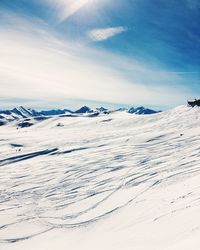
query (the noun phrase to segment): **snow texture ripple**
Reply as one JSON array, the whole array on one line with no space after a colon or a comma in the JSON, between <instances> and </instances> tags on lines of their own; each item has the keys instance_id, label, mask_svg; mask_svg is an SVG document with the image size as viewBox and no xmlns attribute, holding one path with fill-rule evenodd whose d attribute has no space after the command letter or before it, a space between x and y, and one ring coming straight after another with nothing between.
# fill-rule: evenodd
<instances>
[{"instance_id":1,"label":"snow texture ripple","mask_svg":"<svg viewBox=\"0 0 200 250\"><path fill-rule=\"evenodd\" d=\"M54 234L67 235L72 233L78 237L81 229L82 235L88 234L80 247L75 241L62 238L62 246L57 249L64 249L64 243L71 244L71 249L135 249L147 249L147 245L140 240L141 235L147 238L146 244L150 244L148 249L178 249L180 240L200 233L200 218L197 212L200 208L200 169L199 165L200 155L200 109L182 106L172 110L152 115L142 116L132 115L125 112L118 112L93 118L83 117L56 117L37 122L32 127L17 129L14 121L0 128L0 241L1 249L32 249L28 244L37 240L37 249L54 249L49 240ZM93 237L93 233L87 230L96 232L94 238L100 232L107 243L96 247L88 242L87 237ZM175 240L168 227L164 226L167 221L180 229L171 229L176 236ZM157 234L157 240L145 235L148 231ZM115 246L107 236L116 237L118 243ZM164 227L166 231L165 236L158 234ZM44 240L48 246L39 245ZM190 217L190 224L186 219ZM117 239L120 234L121 240Z\"/></svg>"}]
</instances>

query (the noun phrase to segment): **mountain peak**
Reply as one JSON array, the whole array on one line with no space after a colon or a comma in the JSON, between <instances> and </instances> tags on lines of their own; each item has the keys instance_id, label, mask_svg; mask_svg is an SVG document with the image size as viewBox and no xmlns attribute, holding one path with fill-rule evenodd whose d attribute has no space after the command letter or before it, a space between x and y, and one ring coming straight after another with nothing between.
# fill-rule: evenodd
<instances>
[{"instance_id":1,"label":"mountain peak","mask_svg":"<svg viewBox=\"0 0 200 250\"><path fill-rule=\"evenodd\" d=\"M85 113L89 113L93 112L89 107L85 106L84 106L79 109L75 111L75 113L79 113L80 114Z\"/></svg>"}]
</instances>

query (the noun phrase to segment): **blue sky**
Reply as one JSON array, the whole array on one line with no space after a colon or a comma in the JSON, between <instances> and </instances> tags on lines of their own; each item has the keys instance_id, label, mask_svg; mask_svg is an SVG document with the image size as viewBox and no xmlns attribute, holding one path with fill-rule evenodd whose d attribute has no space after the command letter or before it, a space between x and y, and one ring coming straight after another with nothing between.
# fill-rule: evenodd
<instances>
[{"instance_id":1,"label":"blue sky","mask_svg":"<svg viewBox=\"0 0 200 250\"><path fill-rule=\"evenodd\" d=\"M0 7L0 51L1 55L0 66L0 104L1 108L21 105L39 108L58 107L67 107L75 108L83 104L94 106L134 106L143 105L151 107L165 109L185 103L188 98L200 96L200 2L196 0L101 0L11 0L0 0Z\"/></svg>"}]
</instances>

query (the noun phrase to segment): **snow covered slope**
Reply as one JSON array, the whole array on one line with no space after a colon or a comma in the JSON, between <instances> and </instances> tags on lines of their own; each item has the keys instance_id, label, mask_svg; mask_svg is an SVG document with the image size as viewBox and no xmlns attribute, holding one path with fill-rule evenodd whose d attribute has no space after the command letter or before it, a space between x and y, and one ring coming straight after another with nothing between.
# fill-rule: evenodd
<instances>
[{"instance_id":1,"label":"snow covered slope","mask_svg":"<svg viewBox=\"0 0 200 250\"><path fill-rule=\"evenodd\" d=\"M5 250L95 250L184 250L188 249L199 250L200 241L200 109L182 106L172 110L158 114L135 116L122 111L96 117L56 117L37 122L31 127L16 129L16 123L10 123L0 128L0 249Z\"/></svg>"}]
</instances>

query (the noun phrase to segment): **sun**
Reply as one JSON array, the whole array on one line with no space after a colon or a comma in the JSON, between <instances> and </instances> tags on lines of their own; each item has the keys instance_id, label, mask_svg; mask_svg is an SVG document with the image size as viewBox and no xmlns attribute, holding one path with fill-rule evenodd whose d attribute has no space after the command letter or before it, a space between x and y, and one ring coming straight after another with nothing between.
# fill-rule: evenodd
<instances>
[{"instance_id":1,"label":"sun","mask_svg":"<svg viewBox=\"0 0 200 250\"><path fill-rule=\"evenodd\" d=\"M63 19L65 19L70 16L77 12L78 10L87 5L95 1L93 0L70 0L66 1L62 1L63 9L62 8L63 14Z\"/></svg>"}]
</instances>

